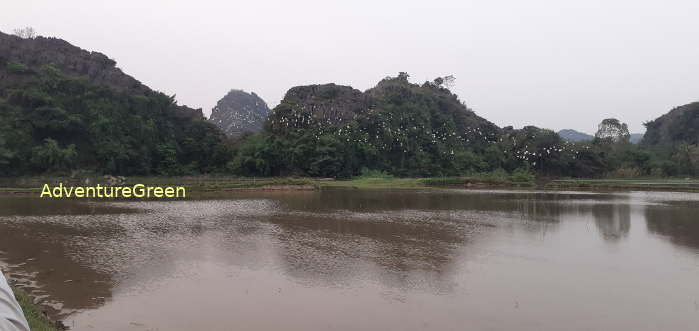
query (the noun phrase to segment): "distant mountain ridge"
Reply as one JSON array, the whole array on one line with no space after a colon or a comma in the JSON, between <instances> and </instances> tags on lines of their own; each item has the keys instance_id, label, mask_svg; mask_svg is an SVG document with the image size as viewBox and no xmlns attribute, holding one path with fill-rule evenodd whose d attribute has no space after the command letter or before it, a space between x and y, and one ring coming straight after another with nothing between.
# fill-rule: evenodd
<instances>
[{"instance_id":1,"label":"distant mountain ridge","mask_svg":"<svg viewBox=\"0 0 699 331\"><path fill-rule=\"evenodd\" d=\"M564 129L559 131L558 132L559 136L564 139L564 140L573 142L590 141L594 139L594 136L581 132L571 129Z\"/></svg>"},{"instance_id":2,"label":"distant mountain ridge","mask_svg":"<svg viewBox=\"0 0 699 331\"><path fill-rule=\"evenodd\" d=\"M577 142L592 141L595 136L585 133L572 129L564 129L557 132L562 139L572 142ZM629 141L634 144L640 143L645 134L633 133L630 136Z\"/></svg>"}]
</instances>

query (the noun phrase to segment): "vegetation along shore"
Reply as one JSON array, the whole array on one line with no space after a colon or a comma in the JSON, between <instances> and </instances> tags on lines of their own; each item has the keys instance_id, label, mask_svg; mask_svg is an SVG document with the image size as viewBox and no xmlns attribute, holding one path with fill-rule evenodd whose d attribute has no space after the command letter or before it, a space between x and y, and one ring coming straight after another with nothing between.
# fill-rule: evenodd
<instances>
[{"instance_id":1,"label":"vegetation along shore","mask_svg":"<svg viewBox=\"0 0 699 331\"><path fill-rule=\"evenodd\" d=\"M262 191L282 191L317 190L325 188L397 189L458 188L491 188L591 190L607 190L611 189L632 190L649 190L699 192L699 180L687 178L605 179L561 179L537 178L533 173L521 172L510 174L504 172L482 173L465 176L450 176L421 178L409 177L397 177L383 173L374 172L356 176L350 179L283 177L270 177L264 178L203 175L199 176L171 177L128 177L114 182L113 178L96 176L80 178L45 176L23 177L11 179L0 179L0 195L41 195L43 185L59 185L80 187L86 183L94 184L126 186L138 184L167 186L168 185L177 185L186 187L188 192L195 198L207 192L226 192L255 190Z\"/></svg>"},{"instance_id":2,"label":"vegetation along shore","mask_svg":"<svg viewBox=\"0 0 699 331\"><path fill-rule=\"evenodd\" d=\"M52 321L43 311L40 305L35 304L33 299L25 291L20 288L12 287L15 297L20 305L31 330L34 331L51 331L68 330L61 322Z\"/></svg>"},{"instance_id":3,"label":"vegetation along shore","mask_svg":"<svg viewBox=\"0 0 699 331\"><path fill-rule=\"evenodd\" d=\"M694 185L678 185L668 178L696 177L699 173L699 103L689 103L644 124L648 130L642 138L631 135L624 121L612 118L602 120L594 137L580 140L566 139L552 130L531 126L520 128L500 127L480 116L449 89L455 78L449 75L418 84L405 72L383 78L373 87L362 92L350 86L328 84L291 87L278 105L269 110L258 95L232 90L218 104L213 119L207 119L201 110L178 105L175 98L154 90L118 69L115 61L100 53L86 51L58 38L0 34L0 125L0 174L2 191L22 192L39 186L35 176L51 176L78 182L86 180L83 174L125 176L130 183L184 185L190 190L279 189L311 189L324 186L386 187L472 185L534 186L534 178L563 179L550 183L549 188L585 188L608 187L671 189L694 189ZM658 179L652 186L646 182L577 180L587 178ZM336 182L325 182L312 178L333 178Z\"/></svg>"}]
</instances>

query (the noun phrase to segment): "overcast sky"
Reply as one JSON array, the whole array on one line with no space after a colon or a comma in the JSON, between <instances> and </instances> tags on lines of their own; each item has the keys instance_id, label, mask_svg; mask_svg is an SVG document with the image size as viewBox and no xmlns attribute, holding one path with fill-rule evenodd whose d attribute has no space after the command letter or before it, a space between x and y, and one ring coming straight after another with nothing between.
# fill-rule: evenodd
<instances>
[{"instance_id":1,"label":"overcast sky","mask_svg":"<svg viewBox=\"0 0 699 331\"><path fill-rule=\"evenodd\" d=\"M102 1L4 0L0 10L0 31L9 33L16 27L33 26L40 35L60 37L84 49L99 51L116 60L120 68L152 88L177 97L179 103L204 110L205 115L230 88L254 91L274 107L291 86L334 82L364 90L375 85L383 77L407 71L415 83L450 74L456 76L456 85L451 89L477 113L501 126L535 125L553 129L571 128L593 133L601 119L614 116L628 123L632 132L643 132L642 123L661 115L673 107L699 100L699 1L586 0L576 1L549 0L417 1L402 0L302 1L215 1L137 0Z\"/></svg>"}]
</instances>

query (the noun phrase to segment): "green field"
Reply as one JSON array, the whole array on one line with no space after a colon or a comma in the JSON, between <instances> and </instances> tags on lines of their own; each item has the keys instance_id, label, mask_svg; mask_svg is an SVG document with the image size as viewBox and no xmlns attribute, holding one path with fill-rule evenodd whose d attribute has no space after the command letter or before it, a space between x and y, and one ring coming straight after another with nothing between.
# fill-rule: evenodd
<instances>
[{"instance_id":1,"label":"green field","mask_svg":"<svg viewBox=\"0 0 699 331\"><path fill-rule=\"evenodd\" d=\"M583 189L622 189L645 190L680 191L699 191L699 180L687 178L682 179L676 178L645 178L643 179L576 179L554 180L547 183L544 187L548 189L568 189L572 188Z\"/></svg>"},{"instance_id":2,"label":"green field","mask_svg":"<svg viewBox=\"0 0 699 331\"><path fill-rule=\"evenodd\" d=\"M322 187L341 187L364 188L420 188L441 187L464 188L493 187L531 187L535 184L531 181L523 181L521 182L513 181L507 178L501 178L483 175L477 176L449 177L413 178L375 177L359 177L349 180L342 180L323 182L318 183Z\"/></svg>"},{"instance_id":3,"label":"green field","mask_svg":"<svg viewBox=\"0 0 699 331\"><path fill-rule=\"evenodd\" d=\"M260 178L225 176L140 177L130 177L114 182L114 178L96 176L88 177L58 177L52 176L38 177L0 178L0 194L39 194L44 183L54 186L62 182L64 186L80 186L97 185L128 186L139 184L154 186L185 186L188 192L219 192L245 190L314 190L326 187L397 189L408 188L413 189L439 187L444 188L527 188L550 189L618 189L677 191L699 191L699 180L693 179L648 178L644 179L571 179L535 180L534 177L492 173L484 173L459 177L401 178L379 174L360 176L345 180L338 180L330 178L277 177L267 178Z\"/></svg>"},{"instance_id":4,"label":"green field","mask_svg":"<svg viewBox=\"0 0 699 331\"><path fill-rule=\"evenodd\" d=\"M102 176L76 177L37 176L33 177L0 178L0 193L28 193L39 193L44 184L54 186L61 183L65 186L93 186L98 184L116 186L131 186L137 184L142 184L150 186L184 186L189 191L197 192L237 190L244 189L317 189L317 180L305 178L279 177L273 178L256 178L225 176L192 176L170 177L129 177L122 180Z\"/></svg>"}]
</instances>

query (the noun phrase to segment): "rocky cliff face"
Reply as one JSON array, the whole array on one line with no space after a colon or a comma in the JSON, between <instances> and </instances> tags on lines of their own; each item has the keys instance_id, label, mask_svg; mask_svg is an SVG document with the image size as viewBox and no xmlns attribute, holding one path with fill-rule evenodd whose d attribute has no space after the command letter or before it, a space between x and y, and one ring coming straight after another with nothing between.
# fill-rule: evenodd
<instances>
[{"instance_id":1,"label":"rocky cliff face","mask_svg":"<svg viewBox=\"0 0 699 331\"><path fill-rule=\"evenodd\" d=\"M477 115L460 102L457 97L446 89L428 82L421 86L416 84L409 83L406 76L389 77L378 83L376 87L363 92L348 86L332 84L301 86L291 88L270 116L270 131L281 133L290 130L317 128L324 132L332 131L344 126L356 124L369 131L377 130L381 131L388 130L391 136L403 134L412 129L435 136L445 140L449 137L457 137L464 142L491 141L495 139L500 129L492 123Z\"/></svg>"},{"instance_id":2,"label":"rocky cliff face","mask_svg":"<svg viewBox=\"0 0 699 331\"><path fill-rule=\"evenodd\" d=\"M213 108L211 116L209 120L216 125L229 136L233 137L237 137L247 133L255 133L261 130L266 120L270 110L264 100L254 93L247 93L241 90L230 90L223 98L218 101L217 105Z\"/></svg>"},{"instance_id":3,"label":"rocky cliff face","mask_svg":"<svg viewBox=\"0 0 699 331\"><path fill-rule=\"evenodd\" d=\"M293 87L288 91L280 104L274 110L270 124L272 131L283 131L289 128L303 129L309 127L337 128L368 112L372 106L373 100L370 96L352 87L333 84L324 84Z\"/></svg>"},{"instance_id":4,"label":"rocky cliff face","mask_svg":"<svg viewBox=\"0 0 699 331\"><path fill-rule=\"evenodd\" d=\"M64 40L51 37L38 37L30 39L26 39L0 32L0 67L4 67L8 63L18 63L30 69L37 70L48 65L52 65L66 75L88 79L90 83L111 88L133 94L149 95L155 92L134 78L126 74L116 67L116 62L102 53L85 50L75 46ZM175 110L175 116L182 118L202 119L204 114L200 109L194 109L184 106L178 106ZM0 70L0 88L16 85L23 77Z\"/></svg>"},{"instance_id":5,"label":"rocky cliff face","mask_svg":"<svg viewBox=\"0 0 699 331\"><path fill-rule=\"evenodd\" d=\"M357 115L367 111L371 107L372 101L369 97L360 91L349 86L344 86L332 84L300 86L289 89L283 101L303 112L309 112L317 120L329 125L341 125L350 120L355 119Z\"/></svg>"}]
</instances>

